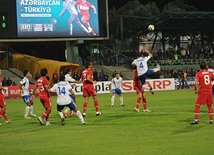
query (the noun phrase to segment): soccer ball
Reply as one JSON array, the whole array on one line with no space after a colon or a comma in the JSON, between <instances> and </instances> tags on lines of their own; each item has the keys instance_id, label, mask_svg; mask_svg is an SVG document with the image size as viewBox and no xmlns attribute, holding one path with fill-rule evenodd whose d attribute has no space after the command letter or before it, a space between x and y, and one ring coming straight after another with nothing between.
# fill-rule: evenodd
<instances>
[{"instance_id":1,"label":"soccer ball","mask_svg":"<svg viewBox=\"0 0 214 155\"><path fill-rule=\"evenodd\" d=\"M155 27L154 25L149 25L148 28L149 31L154 31Z\"/></svg>"}]
</instances>

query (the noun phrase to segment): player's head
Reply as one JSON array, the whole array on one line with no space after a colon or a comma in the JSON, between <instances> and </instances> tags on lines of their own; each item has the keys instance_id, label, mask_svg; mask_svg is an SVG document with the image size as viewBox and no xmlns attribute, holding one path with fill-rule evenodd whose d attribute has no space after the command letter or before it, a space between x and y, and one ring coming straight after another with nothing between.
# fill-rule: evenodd
<instances>
[{"instance_id":1,"label":"player's head","mask_svg":"<svg viewBox=\"0 0 214 155\"><path fill-rule=\"evenodd\" d=\"M148 57L148 53L147 52L143 52L142 56L144 57Z\"/></svg>"},{"instance_id":2,"label":"player's head","mask_svg":"<svg viewBox=\"0 0 214 155\"><path fill-rule=\"evenodd\" d=\"M65 81L65 75L63 74L61 74L59 80L61 81Z\"/></svg>"},{"instance_id":3,"label":"player's head","mask_svg":"<svg viewBox=\"0 0 214 155\"><path fill-rule=\"evenodd\" d=\"M68 66L67 68L65 68L63 73L64 75L69 74L71 74L72 71L71 70Z\"/></svg>"},{"instance_id":4,"label":"player's head","mask_svg":"<svg viewBox=\"0 0 214 155\"><path fill-rule=\"evenodd\" d=\"M207 69L207 64L205 62L201 62L200 65L200 69Z\"/></svg>"},{"instance_id":5,"label":"player's head","mask_svg":"<svg viewBox=\"0 0 214 155\"><path fill-rule=\"evenodd\" d=\"M140 51L137 55L137 57L142 57L143 55L143 51Z\"/></svg>"},{"instance_id":6,"label":"player's head","mask_svg":"<svg viewBox=\"0 0 214 155\"><path fill-rule=\"evenodd\" d=\"M116 78L119 79L120 78L120 74L118 73L116 73Z\"/></svg>"},{"instance_id":7,"label":"player's head","mask_svg":"<svg viewBox=\"0 0 214 155\"><path fill-rule=\"evenodd\" d=\"M40 71L41 76L46 76L48 72L46 68L42 68Z\"/></svg>"},{"instance_id":8,"label":"player's head","mask_svg":"<svg viewBox=\"0 0 214 155\"><path fill-rule=\"evenodd\" d=\"M93 64L94 63L88 62L86 62L85 67L86 68L92 68Z\"/></svg>"},{"instance_id":9,"label":"player's head","mask_svg":"<svg viewBox=\"0 0 214 155\"><path fill-rule=\"evenodd\" d=\"M30 70L24 70L23 74L25 78L26 77L32 77L32 76L29 71Z\"/></svg>"}]
</instances>

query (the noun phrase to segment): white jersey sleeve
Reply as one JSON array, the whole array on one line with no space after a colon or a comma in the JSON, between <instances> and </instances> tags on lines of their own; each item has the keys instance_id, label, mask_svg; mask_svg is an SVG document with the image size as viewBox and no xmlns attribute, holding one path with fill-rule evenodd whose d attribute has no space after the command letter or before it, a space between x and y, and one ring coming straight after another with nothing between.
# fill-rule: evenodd
<instances>
[{"instance_id":1,"label":"white jersey sleeve","mask_svg":"<svg viewBox=\"0 0 214 155\"><path fill-rule=\"evenodd\" d=\"M22 87L23 93L21 93L21 96L25 96L30 94L29 91L29 80L25 77L18 83L20 83Z\"/></svg>"},{"instance_id":2,"label":"white jersey sleeve","mask_svg":"<svg viewBox=\"0 0 214 155\"><path fill-rule=\"evenodd\" d=\"M68 74L66 74L65 77L65 81L70 82L68 83L72 83L76 80L73 78Z\"/></svg>"}]
</instances>

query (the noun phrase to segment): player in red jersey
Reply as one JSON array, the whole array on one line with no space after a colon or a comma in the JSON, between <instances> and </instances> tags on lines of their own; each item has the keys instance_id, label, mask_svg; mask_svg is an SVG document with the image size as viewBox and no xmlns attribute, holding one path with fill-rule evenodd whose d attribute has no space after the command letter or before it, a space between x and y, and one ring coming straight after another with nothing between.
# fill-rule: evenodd
<instances>
[{"instance_id":1,"label":"player in red jersey","mask_svg":"<svg viewBox=\"0 0 214 155\"><path fill-rule=\"evenodd\" d=\"M86 69L82 72L81 79L83 83L83 95L84 99L83 112L83 117L84 117L88 116L86 114L88 102L90 95L93 99L94 101L94 104L96 112L96 116L102 115L103 114L99 112L98 100L97 99L96 92L94 86L95 83L96 85L96 81L93 80L93 75L92 68L93 64L91 63L86 63L85 67Z\"/></svg>"},{"instance_id":2,"label":"player in red jersey","mask_svg":"<svg viewBox=\"0 0 214 155\"><path fill-rule=\"evenodd\" d=\"M147 103L145 93L143 87L142 89L142 84L140 78L139 78L137 73L137 69L134 69L132 76L133 74L133 85L134 89L136 92L138 96L135 108L133 109L137 112L139 112L139 107L142 100L144 110L142 111L146 112L150 112L149 108L148 110L147 107Z\"/></svg>"},{"instance_id":3,"label":"player in red jersey","mask_svg":"<svg viewBox=\"0 0 214 155\"><path fill-rule=\"evenodd\" d=\"M81 19L82 23L85 25L89 32L93 34L94 35L96 35L95 31L91 28L89 20L90 20L90 14L89 9L92 8L94 12L94 14L98 14L97 13L95 6L85 0L78 0L76 3L78 12L80 13L82 18Z\"/></svg>"},{"instance_id":4,"label":"player in red jersey","mask_svg":"<svg viewBox=\"0 0 214 155\"><path fill-rule=\"evenodd\" d=\"M4 117L6 125L7 124L11 122L10 120L9 122L6 112L6 104L4 95L2 91L6 91L7 90L3 88L2 85L2 81L1 74L2 76L2 72L0 69L0 109L1 107L0 114L0 118ZM1 127L1 122L0 125Z\"/></svg>"},{"instance_id":5,"label":"player in red jersey","mask_svg":"<svg viewBox=\"0 0 214 155\"><path fill-rule=\"evenodd\" d=\"M46 78L47 73L47 69L46 68L42 68L40 72L41 73L41 77L37 80L33 91L33 95L38 89L39 93L39 98L44 107L46 111L39 117L38 118L39 121L42 126L43 124L43 120L41 119L46 118L46 126L47 126L51 125L49 121L49 116L51 112L51 105L50 96L48 90L49 86L49 82Z\"/></svg>"},{"instance_id":6,"label":"player in red jersey","mask_svg":"<svg viewBox=\"0 0 214 155\"><path fill-rule=\"evenodd\" d=\"M210 124L213 124L213 110L212 106L213 102L212 93L212 81L214 80L214 76L213 73L212 73L207 70L206 63L202 62L200 65L200 71L196 73L195 78L195 94L197 94L197 97L195 103L195 114L194 112L195 120L189 123L192 124L199 124L199 120L200 108L201 105L207 105L208 111L209 116Z\"/></svg>"}]
</instances>

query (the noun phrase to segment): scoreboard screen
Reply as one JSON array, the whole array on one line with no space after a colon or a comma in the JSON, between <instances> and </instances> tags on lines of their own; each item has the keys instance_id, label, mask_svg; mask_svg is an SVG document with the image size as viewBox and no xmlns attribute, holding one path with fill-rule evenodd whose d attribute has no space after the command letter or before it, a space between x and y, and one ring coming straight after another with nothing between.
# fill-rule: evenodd
<instances>
[{"instance_id":1,"label":"scoreboard screen","mask_svg":"<svg viewBox=\"0 0 214 155\"><path fill-rule=\"evenodd\" d=\"M107 5L107 0L9 0L0 0L0 20L1 24L0 31L0 41L13 41L18 39L18 41L26 41L33 40L31 41L56 40L65 40L88 39L103 39L108 38L108 28Z\"/></svg>"}]
</instances>

